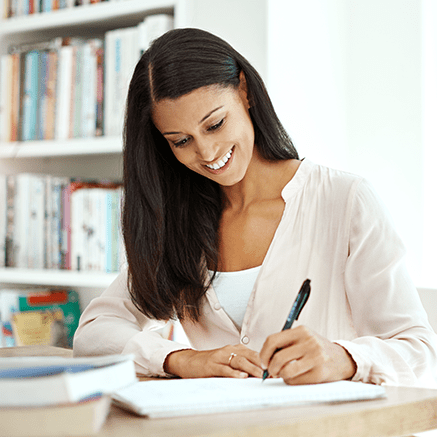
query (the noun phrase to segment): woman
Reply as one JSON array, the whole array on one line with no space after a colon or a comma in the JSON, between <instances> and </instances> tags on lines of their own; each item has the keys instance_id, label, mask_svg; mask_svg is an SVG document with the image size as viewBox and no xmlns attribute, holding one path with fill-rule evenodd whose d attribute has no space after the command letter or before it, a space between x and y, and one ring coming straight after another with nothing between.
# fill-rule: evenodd
<instances>
[{"instance_id":1,"label":"woman","mask_svg":"<svg viewBox=\"0 0 437 437\"><path fill-rule=\"evenodd\" d=\"M123 229L128 265L112 285L84 311L74 341L75 355L134 353L137 371L146 375L190 377L261 377L264 370L290 384L313 383L346 379L377 383L418 384L428 382L436 375L436 338L403 263L404 248L373 191L363 178L314 164L300 158L275 113L261 78L249 63L223 40L198 29L173 29L155 41L136 66L129 89L124 138L124 199ZM294 328L280 332L299 288L306 278L311 279L311 296ZM162 339L155 330L174 317L179 319L192 345L185 345Z\"/></svg>"}]
</instances>

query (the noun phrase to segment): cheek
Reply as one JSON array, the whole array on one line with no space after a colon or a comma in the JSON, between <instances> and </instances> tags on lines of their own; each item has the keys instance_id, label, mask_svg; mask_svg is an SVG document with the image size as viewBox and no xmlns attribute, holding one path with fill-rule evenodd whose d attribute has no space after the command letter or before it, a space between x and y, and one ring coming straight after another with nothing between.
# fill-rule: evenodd
<instances>
[{"instance_id":1,"label":"cheek","mask_svg":"<svg viewBox=\"0 0 437 437\"><path fill-rule=\"evenodd\" d=\"M179 162L187 167L191 168L193 160L193 153L188 148L184 148L176 149L172 147L171 146L171 150L175 157Z\"/></svg>"}]
</instances>

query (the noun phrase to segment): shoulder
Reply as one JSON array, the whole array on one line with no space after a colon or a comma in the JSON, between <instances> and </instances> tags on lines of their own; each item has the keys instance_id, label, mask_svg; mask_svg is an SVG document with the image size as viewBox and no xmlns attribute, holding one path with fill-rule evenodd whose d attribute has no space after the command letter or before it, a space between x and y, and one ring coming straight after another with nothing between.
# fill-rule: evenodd
<instances>
[{"instance_id":1,"label":"shoulder","mask_svg":"<svg viewBox=\"0 0 437 437\"><path fill-rule=\"evenodd\" d=\"M368 183L363 177L346 171L336 169L315 163L309 159L304 159L290 184L299 187L305 195L315 196L332 201L346 201L351 200L361 185Z\"/></svg>"}]
</instances>

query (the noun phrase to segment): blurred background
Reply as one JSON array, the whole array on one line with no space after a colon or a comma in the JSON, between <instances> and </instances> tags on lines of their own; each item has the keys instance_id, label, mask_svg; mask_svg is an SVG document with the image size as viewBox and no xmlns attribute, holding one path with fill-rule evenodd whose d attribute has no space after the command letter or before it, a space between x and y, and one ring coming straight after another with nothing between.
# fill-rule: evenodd
<instances>
[{"instance_id":1,"label":"blurred background","mask_svg":"<svg viewBox=\"0 0 437 437\"><path fill-rule=\"evenodd\" d=\"M111 196L120 196L122 103L132 69L149 40L170 27L199 27L223 37L249 60L263 77L278 114L301 156L318 163L364 176L370 181L386 206L406 247L408 267L435 329L437 324L437 128L437 0L127 0L0 0L0 57L0 174L38 174L48 178L44 183L56 177L62 190L71 187L84 198L87 189L96 194L95 188L111 190ZM11 91L5 70L13 53L26 56L34 43L51 43L43 49L65 55L83 46L104 48L104 71L105 100L96 115L90 130L75 131L77 122L56 113L53 137L12 138L6 130L5 108L8 104L5 95ZM94 215L87 223L70 225L76 229L86 229L84 240L88 246L73 238L75 245L70 265L64 264L71 248L58 247L57 260L50 265L47 252L43 254L44 264L37 267L28 260L15 264L9 260L0 267L0 290L13 290L13 294L0 293L0 319L9 320L17 298L16 287L41 292L40 288L62 287L67 300L79 301L81 310L114 279L123 260L122 248L113 240L116 253L104 255L111 263L95 266L84 263L95 248L99 224ZM69 101L74 95L63 95L73 87L80 103L83 99L87 74L85 68L75 87L59 86L59 108L75 107L80 112L80 104ZM131 32L139 32L143 44L128 58L122 58L137 39ZM26 222L15 224L23 235L27 238ZM4 240L2 218L0 213L0 241ZM0 196L6 196L7 192L0 179ZM43 224L34 225L37 234L42 234ZM49 118L41 111L38 123ZM38 240L41 248L46 248L47 242ZM70 230L57 230L65 236ZM60 69L58 83L63 77ZM115 116L115 120L102 117Z\"/></svg>"}]
</instances>

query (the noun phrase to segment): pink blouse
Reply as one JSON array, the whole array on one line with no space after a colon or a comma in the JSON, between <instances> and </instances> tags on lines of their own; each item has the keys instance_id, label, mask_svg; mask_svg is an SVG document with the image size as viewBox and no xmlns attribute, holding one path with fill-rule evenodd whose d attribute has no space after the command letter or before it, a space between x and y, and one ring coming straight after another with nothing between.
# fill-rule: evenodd
<instances>
[{"instance_id":1,"label":"pink blouse","mask_svg":"<svg viewBox=\"0 0 437 437\"><path fill-rule=\"evenodd\" d=\"M190 347L201 350L217 348L230 344L241 343L254 350L259 351L268 335L280 331L301 285L306 278L311 279L311 295L295 326L302 324L344 347L357 363L357 371L353 380L367 382L406 385L428 385L436 382L437 368L437 337L431 328L417 292L404 265L404 248L384 208L373 190L363 178L315 164L305 159L292 179L283 189L282 196L286 204L282 218L266 256L251 294L240 332L222 308L212 287L206 293L198 323L184 322L182 325L191 345L179 344L162 338L155 330L163 326L163 322L146 318L132 303L127 288L127 274L125 269L102 295L92 301L83 313L74 340L74 355L95 355L117 353L133 353L138 373L165 376L162 363L170 352Z\"/></svg>"}]
</instances>

